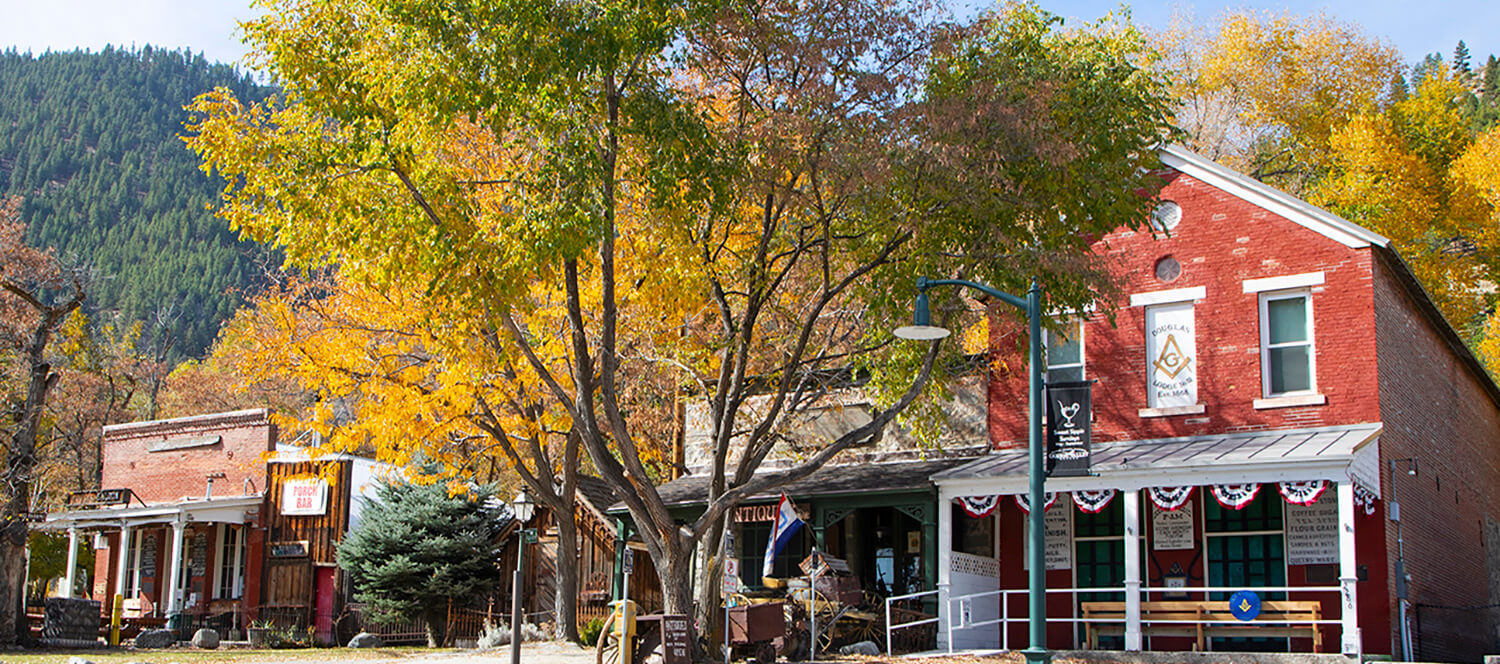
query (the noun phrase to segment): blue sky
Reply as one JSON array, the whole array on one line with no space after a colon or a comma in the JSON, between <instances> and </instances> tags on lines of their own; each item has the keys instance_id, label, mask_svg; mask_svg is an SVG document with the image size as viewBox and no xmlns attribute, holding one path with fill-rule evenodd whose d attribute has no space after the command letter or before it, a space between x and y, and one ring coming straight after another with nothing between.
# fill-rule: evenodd
<instances>
[{"instance_id":1,"label":"blue sky","mask_svg":"<svg viewBox=\"0 0 1500 664\"><path fill-rule=\"evenodd\" d=\"M249 0L0 0L0 48L14 47L39 53L45 50L100 49L106 44L187 47L215 61L239 62L245 50L239 39L237 22L253 15ZM1213 18L1228 8L1248 7L1278 12L1289 10L1304 14L1321 10L1341 20L1357 23L1369 34L1382 37L1397 47L1410 63L1430 52L1441 52L1447 59L1459 38L1466 41L1477 63L1490 53L1500 53L1500 3L1493 0L1431 0L1424 2L1385 0L1338 0L1298 2L1251 0L1243 2L1142 2L1131 5L1136 22L1149 27L1165 27L1176 8L1185 8L1200 20ZM1052 0L1041 3L1050 11L1072 19L1093 19L1119 6L1118 2L1106 0ZM972 15L977 7L989 7L994 3L977 0L947 0L959 15Z\"/></svg>"}]
</instances>

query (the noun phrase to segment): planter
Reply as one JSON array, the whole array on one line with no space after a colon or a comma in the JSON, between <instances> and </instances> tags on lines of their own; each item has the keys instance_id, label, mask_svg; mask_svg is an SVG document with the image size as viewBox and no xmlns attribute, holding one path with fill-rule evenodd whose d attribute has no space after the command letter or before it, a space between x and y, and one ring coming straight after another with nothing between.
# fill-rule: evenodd
<instances>
[{"instance_id":1,"label":"planter","mask_svg":"<svg viewBox=\"0 0 1500 664\"><path fill-rule=\"evenodd\" d=\"M260 649L268 647L269 637L272 630L268 628L263 628L251 627L246 629L249 645L253 648Z\"/></svg>"}]
</instances>

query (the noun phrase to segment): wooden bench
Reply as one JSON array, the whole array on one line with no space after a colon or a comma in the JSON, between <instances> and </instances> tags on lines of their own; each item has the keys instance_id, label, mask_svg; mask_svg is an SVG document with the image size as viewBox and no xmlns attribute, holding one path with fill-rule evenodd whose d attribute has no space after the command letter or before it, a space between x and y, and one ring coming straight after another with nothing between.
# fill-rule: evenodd
<instances>
[{"instance_id":1,"label":"wooden bench","mask_svg":"<svg viewBox=\"0 0 1500 664\"><path fill-rule=\"evenodd\" d=\"M1305 622L1290 624L1276 621L1316 621L1321 619L1321 601L1264 600L1257 620L1240 621L1232 615L1225 600L1213 601L1149 601L1140 603L1142 635L1186 637L1195 638L1195 651L1205 651L1212 637L1279 637L1312 639L1314 653L1322 652L1321 625ZM1086 627L1086 648L1096 649L1099 635L1123 635L1126 616L1126 602L1082 602L1081 609ZM1163 622L1159 621L1193 621L1197 622Z\"/></svg>"}]
</instances>

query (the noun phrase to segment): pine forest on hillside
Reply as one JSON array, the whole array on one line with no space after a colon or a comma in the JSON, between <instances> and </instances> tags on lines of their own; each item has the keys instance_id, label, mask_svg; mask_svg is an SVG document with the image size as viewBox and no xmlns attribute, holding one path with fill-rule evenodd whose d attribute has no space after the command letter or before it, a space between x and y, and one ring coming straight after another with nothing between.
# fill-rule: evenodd
<instances>
[{"instance_id":1,"label":"pine forest on hillside","mask_svg":"<svg viewBox=\"0 0 1500 664\"><path fill-rule=\"evenodd\" d=\"M243 98L262 98L266 90L229 65L210 63L200 55L147 47L135 51L108 48L99 53L65 52L34 55L10 50L0 54L0 196L22 197L29 245L55 248L59 257L91 266L99 276L91 286L86 308L95 321L144 322L146 342L160 348L164 329L170 344L168 358L200 357L264 273L266 250L251 242L243 241L208 209L221 185L199 171L199 161L178 138L187 115L182 106L218 85L227 87Z\"/></svg>"}]
</instances>

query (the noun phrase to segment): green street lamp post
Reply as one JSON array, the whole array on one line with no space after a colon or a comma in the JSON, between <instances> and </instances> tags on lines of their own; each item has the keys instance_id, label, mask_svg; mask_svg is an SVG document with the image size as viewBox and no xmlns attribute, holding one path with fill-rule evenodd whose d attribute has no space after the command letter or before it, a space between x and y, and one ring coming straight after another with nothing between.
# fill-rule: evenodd
<instances>
[{"instance_id":1,"label":"green street lamp post","mask_svg":"<svg viewBox=\"0 0 1500 664\"><path fill-rule=\"evenodd\" d=\"M1045 594L1044 521L1039 512L1045 509L1044 483L1045 477L1042 419L1043 399L1041 323L1041 289L1034 278L1024 299L972 281L952 279L929 279L920 276L917 281L917 296L913 325L899 328L893 333L900 338L916 340L937 340L948 336L949 330L932 326L927 291L931 287L952 285L972 288L1024 311L1029 323L1029 498L1031 513L1029 524L1029 557L1028 622L1031 644L1023 653L1028 664L1040 664L1049 661L1050 655L1046 648L1045 619Z\"/></svg>"}]
</instances>

